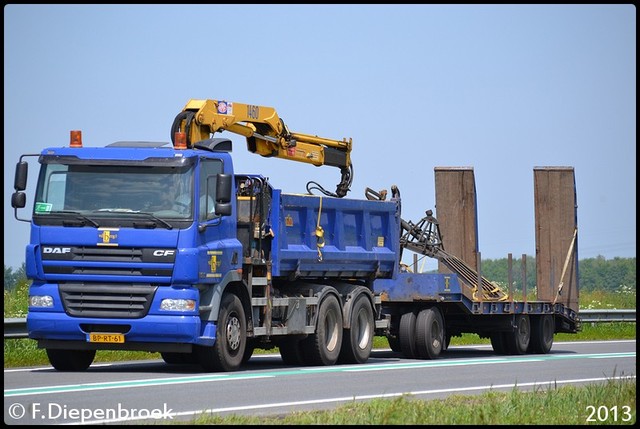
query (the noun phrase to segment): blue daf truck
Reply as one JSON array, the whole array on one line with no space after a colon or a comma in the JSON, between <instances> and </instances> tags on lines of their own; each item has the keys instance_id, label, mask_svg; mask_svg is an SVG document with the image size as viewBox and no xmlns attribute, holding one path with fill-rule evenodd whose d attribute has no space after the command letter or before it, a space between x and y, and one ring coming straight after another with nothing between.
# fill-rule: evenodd
<instances>
[{"instance_id":1,"label":"blue daf truck","mask_svg":"<svg viewBox=\"0 0 640 429\"><path fill-rule=\"evenodd\" d=\"M158 352L168 364L198 364L206 371L236 371L256 350L277 347L286 365L332 365L338 363L365 363L370 356L374 336L386 336L392 349L410 358L435 359L445 351L452 336L473 332L490 339L497 354L547 353L551 348L555 332L578 332L576 235L563 243L562 277L542 288L550 292L538 301L519 300L482 276L477 266L445 250L441 227L455 232L455 224L436 220L431 211L416 224L401 219L399 191L394 187L389 201L384 192L366 191L364 199L346 198L352 182L351 143L290 132L273 108L212 100L190 100L171 126L171 142L116 142L103 147L84 147L80 130L71 132L69 147L49 147L36 154L22 156L17 165L12 203L18 220L30 222L30 241L26 248L26 274L31 281L27 320L28 336L44 348L54 369L79 372L91 366L97 350L136 350ZM237 174L231 157L232 141L212 135L227 130L247 137L247 149L259 155L340 168L342 179L333 193L310 181L307 194L289 194L273 186L263 174ZM575 201L569 201L569 215L541 227L538 259L552 261L560 259L545 252L558 235L552 226L560 223L567 232L575 228ZM17 210L26 207L27 157L36 157L40 168L30 217L22 219ZM438 259L442 266L438 273L417 273L401 261L404 250ZM540 169L546 183L555 169ZM540 206L545 215L554 210ZM556 265L549 272L561 272Z\"/></svg>"}]
</instances>

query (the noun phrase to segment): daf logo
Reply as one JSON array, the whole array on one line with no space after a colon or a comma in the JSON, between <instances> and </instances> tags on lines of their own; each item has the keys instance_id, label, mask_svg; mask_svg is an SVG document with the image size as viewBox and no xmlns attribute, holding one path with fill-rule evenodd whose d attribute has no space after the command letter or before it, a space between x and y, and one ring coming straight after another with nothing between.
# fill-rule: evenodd
<instances>
[{"instance_id":1,"label":"daf logo","mask_svg":"<svg viewBox=\"0 0 640 429\"><path fill-rule=\"evenodd\" d=\"M46 254L64 254L69 253L71 252L71 248L65 247L43 247L43 253Z\"/></svg>"},{"instance_id":2,"label":"daf logo","mask_svg":"<svg viewBox=\"0 0 640 429\"><path fill-rule=\"evenodd\" d=\"M153 252L153 256L160 257L162 257L171 256L175 254L175 251L173 250L154 250Z\"/></svg>"}]
</instances>

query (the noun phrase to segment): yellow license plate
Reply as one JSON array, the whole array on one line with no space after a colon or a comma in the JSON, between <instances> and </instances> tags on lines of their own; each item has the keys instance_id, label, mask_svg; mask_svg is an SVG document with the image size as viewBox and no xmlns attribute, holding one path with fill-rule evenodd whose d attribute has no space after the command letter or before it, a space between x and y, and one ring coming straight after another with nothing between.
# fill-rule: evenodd
<instances>
[{"instance_id":1,"label":"yellow license plate","mask_svg":"<svg viewBox=\"0 0 640 429\"><path fill-rule=\"evenodd\" d=\"M89 342L102 343L125 343L124 334L103 333L89 333Z\"/></svg>"}]
</instances>

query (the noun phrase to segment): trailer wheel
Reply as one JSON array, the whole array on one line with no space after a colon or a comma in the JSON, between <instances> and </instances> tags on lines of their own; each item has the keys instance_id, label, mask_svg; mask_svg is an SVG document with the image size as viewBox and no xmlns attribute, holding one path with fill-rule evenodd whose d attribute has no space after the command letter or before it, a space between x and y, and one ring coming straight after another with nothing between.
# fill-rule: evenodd
<instances>
[{"instance_id":1,"label":"trailer wheel","mask_svg":"<svg viewBox=\"0 0 640 429\"><path fill-rule=\"evenodd\" d=\"M531 338L528 351L533 353L546 354L551 350L553 342L553 338L555 330L555 323L552 315L542 315L538 317L532 318L531 331Z\"/></svg>"},{"instance_id":2,"label":"trailer wheel","mask_svg":"<svg viewBox=\"0 0 640 429\"><path fill-rule=\"evenodd\" d=\"M428 308L419 312L416 321L416 349L418 356L423 359L434 359L438 357L443 349L444 341L444 327L442 315L437 308Z\"/></svg>"},{"instance_id":3,"label":"trailer wheel","mask_svg":"<svg viewBox=\"0 0 640 429\"><path fill-rule=\"evenodd\" d=\"M199 362L205 371L233 371L239 368L243 359L246 346L246 323L244 310L240 300L235 294L225 294L221 301L216 333L216 341L212 347L198 347Z\"/></svg>"},{"instance_id":4,"label":"trailer wheel","mask_svg":"<svg viewBox=\"0 0 640 429\"><path fill-rule=\"evenodd\" d=\"M399 335L401 351L405 357L412 359L417 358L416 349L416 337L415 332L416 320L416 316L414 312L409 312L402 315L399 328Z\"/></svg>"},{"instance_id":5,"label":"trailer wheel","mask_svg":"<svg viewBox=\"0 0 640 429\"><path fill-rule=\"evenodd\" d=\"M369 300L366 295L360 294L356 299L351 310L350 319L350 329L344 331L341 351L339 359L340 363L363 363L367 361L370 355L373 343L374 325L374 319L373 310Z\"/></svg>"},{"instance_id":6,"label":"trailer wheel","mask_svg":"<svg viewBox=\"0 0 640 429\"><path fill-rule=\"evenodd\" d=\"M308 336L301 344L305 363L312 365L332 365L336 363L340 354L343 331L343 325L342 314L339 302L335 295L330 294L323 299L319 307L316 333Z\"/></svg>"},{"instance_id":7,"label":"trailer wheel","mask_svg":"<svg viewBox=\"0 0 640 429\"><path fill-rule=\"evenodd\" d=\"M531 330L530 320L528 315L521 315L515 315L515 321L516 329L512 332L508 332L505 334L505 338L508 354L519 355L526 354L530 342Z\"/></svg>"},{"instance_id":8,"label":"trailer wheel","mask_svg":"<svg viewBox=\"0 0 640 429\"><path fill-rule=\"evenodd\" d=\"M75 350L53 349L46 349L47 356L52 366L59 371L84 371L90 366L94 359L97 350Z\"/></svg>"},{"instance_id":9,"label":"trailer wheel","mask_svg":"<svg viewBox=\"0 0 640 429\"><path fill-rule=\"evenodd\" d=\"M507 348L505 340L505 332L496 332L490 335L491 343L492 347L496 354L503 355L508 354Z\"/></svg>"}]
</instances>

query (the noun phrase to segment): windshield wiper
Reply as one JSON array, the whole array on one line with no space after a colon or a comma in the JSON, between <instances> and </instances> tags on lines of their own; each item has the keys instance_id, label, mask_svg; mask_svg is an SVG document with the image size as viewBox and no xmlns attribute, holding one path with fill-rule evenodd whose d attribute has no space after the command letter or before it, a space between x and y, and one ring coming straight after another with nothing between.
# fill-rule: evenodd
<instances>
[{"instance_id":1,"label":"windshield wiper","mask_svg":"<svg viewBox=\"0 0 640 429\"><path fill-rule=\"evenodd\" d=\"M166 221L158 217L151 213L132 210L130 209L123 209L120 208L116 209L101 209L97 210L97 212L120 213L139 215L143 215L148 217L164 225L169 230L173 229L172 225Z\"/></svg>"},{"instance_id":2,"label":"windshield wiper","mask_svg":"<svg viewBox=\"0 0 640 429\"><path fill-rule=\"evenodd\" d=\"M158 217L151 213L147 212L132 212L135 214L145 215L156 221L160 222L170 230L174 228L172 225L166 221Z\"/></svg>"},{"instance_id":3,"label":"windshield wiper","mask_svg":"<svg viewBox=\"0 0 640 429\"><path fill-rule=\"evenodd\" d=\"M55 210L57 211L52 211L48 213L51 214L71 214L76 215L76 219L83 220L90 223L97 228L100 226L97 222L93 220L79 212L75 211L65 210Z\"/></svg>"}]
</instances>

